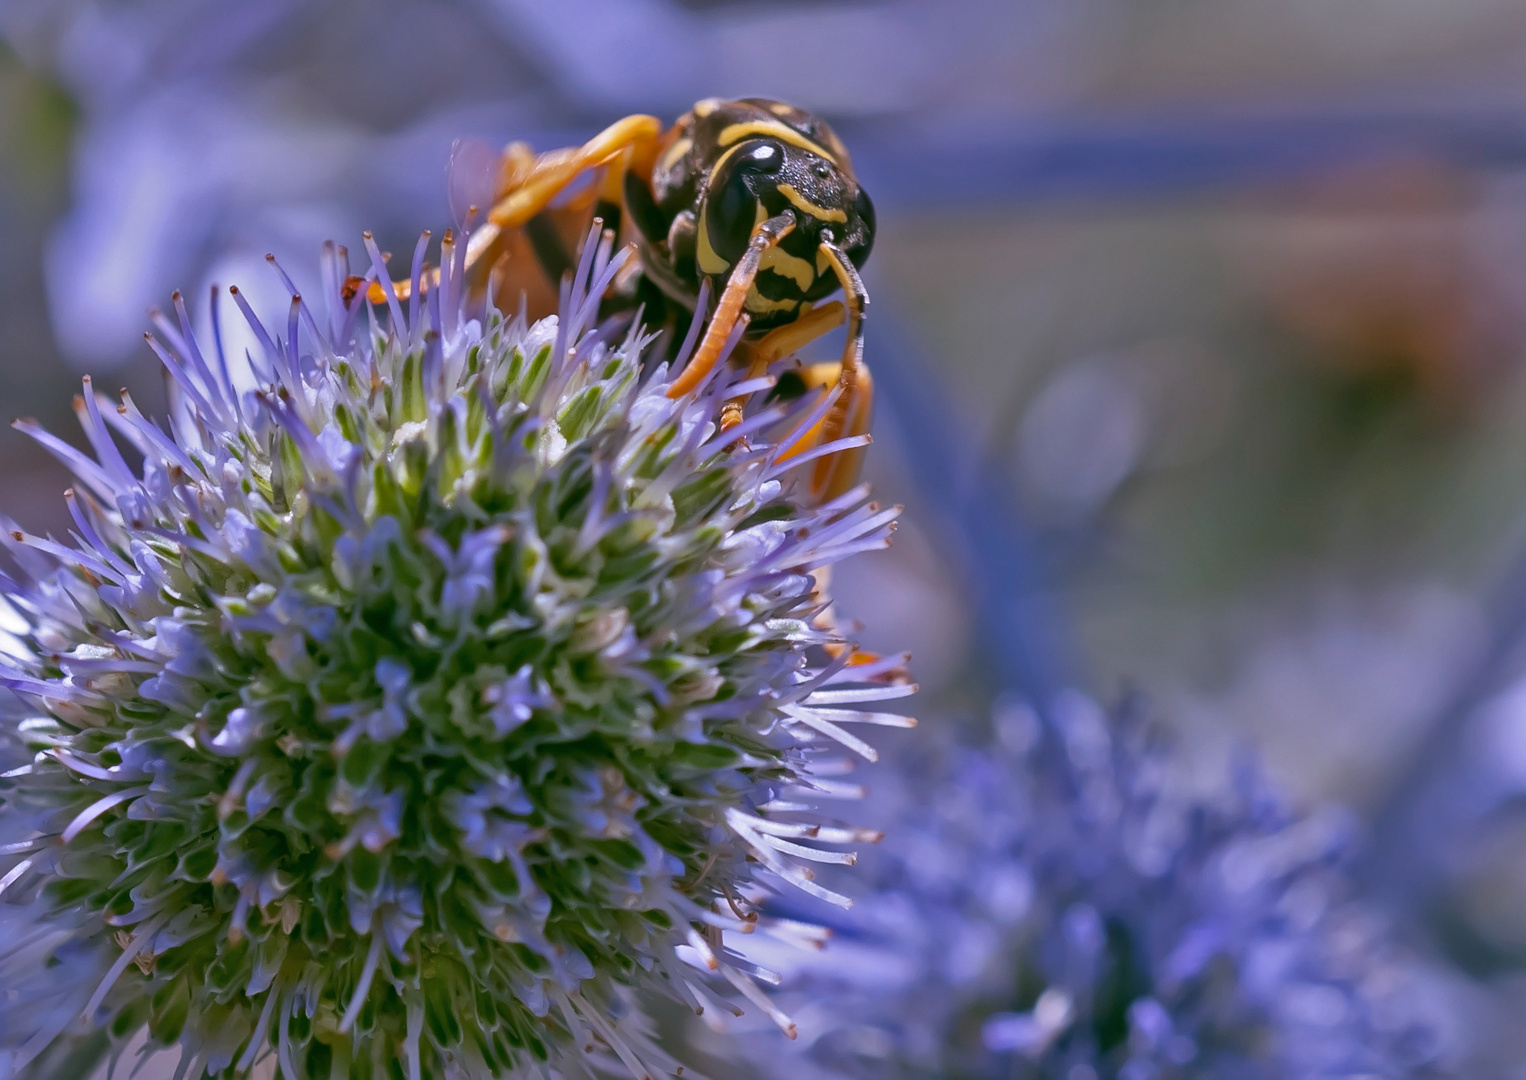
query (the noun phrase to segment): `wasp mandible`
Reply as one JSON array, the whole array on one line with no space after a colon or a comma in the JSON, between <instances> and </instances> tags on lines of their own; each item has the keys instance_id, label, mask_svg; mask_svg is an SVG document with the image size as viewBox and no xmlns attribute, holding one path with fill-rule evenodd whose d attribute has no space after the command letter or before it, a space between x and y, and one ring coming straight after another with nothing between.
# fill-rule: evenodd
<instances>
[{"instance_id":1,"label":"wasp mandible","mask_svg":"<svg viewBox=\"0 0 1526 1080\"><path fill-rule=\"evenodd\" d=\"M806 387L838 392L832 407L794 453L840 438L868 433L872 406L872 381L863 359L863 321L868 298L858 273L873 247L874 207L855 177L848 153L827 123L802 109L764 98L702 100L665 131L652 115L629 115L578 147L534 154L524 143L512 143L503 151L493 204L467 244L467 267L490 268L533 255L553 287L573 263L566 246L595 216L637 244L640 270L604 300L608 312L643 306L648 323L674 323L704 302L708 319L699 345L668 393L675 397L691 391L714 368L739 321L745 328L732 358L755 374L847 321L846 341L840 361L800 369ZM832 499L855 484L863 450L858 448L824 456L813 465L808 492L816 500ZM740 424L744 401L728 402L719 420L723 430ZM573 199L553 207L553 201L596 169L596 180ZM373 283L368 298L385 303L383 290ZM841 288L844 301L820 303ZM407 297L409 282L397 282L398 297Z\"/></svg>"}]
</instances>

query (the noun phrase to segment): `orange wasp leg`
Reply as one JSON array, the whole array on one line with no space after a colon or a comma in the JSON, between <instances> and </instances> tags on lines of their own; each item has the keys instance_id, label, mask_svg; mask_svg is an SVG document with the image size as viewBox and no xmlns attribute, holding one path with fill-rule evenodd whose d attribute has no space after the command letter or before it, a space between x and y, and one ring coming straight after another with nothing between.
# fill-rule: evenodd
<instances>
[{"instance_id":1,"label":"orange wasp leg","mask_svg":"<svg viewBox=\"0 0 1526 1080\"><path fill-rule=\"evenodd\" d=\"M792 322L776 328L768 333L750 347L749 379L760 376L775 362L794 353L841 324L844 317L843 303L835 302L811 310ZM735 397L724 404L721 415L720 428L723 433L742 423L745 399Z\"/></svg>"},{"instance_id":2,"label":"orange wasp leg","mask_svg":"<svg viewBox=\"0 0 1526 1080\"><path fill-rule=\"evenodd\" d=\"M868 296L854 266L830 239L823 239L819 248L842 284L848 310L848 330L842 358L834 363L812 365L802 371L807 385L824 388L842 387L836 402L808 434L797 440L781 460L796 456L810 449L841 438L868 434L872 417L873 381L863 357L864 346L863 325ZM857 480L866 448L855 447L821 458L812 468L809 491L815 502L826 502L848 491Z\"/></svg>"},{"instance_id":3,"label":"orange wasp leg","mask_svg":"<svg viewBox=\"0 0 1526 1080\"><path fill-rule=\"evenodd\" d=\"M563 190L588 169L609 163L628 149L632 150L633 166L639 169L653 158L662 129L659 119L650 115L636 114L617 121L580 147L542 153L520 175L510 178L505 193L488 214L488 222L502 229L520 227L541 211Z\"/></svg>"},{"instance_id":4,"label":"orange wasp leg","mask_svg":"<svg viewBox=\"0 0 1526 1080\"><path fill-rule=\"evenodd\" d=\"M650 115L636 114L615 122L580 147L550 151L535 156L524 142L511 143L504 151L502 161L502 186L498 201L488 212L486 222L472 232L467 244L465 266L469 269L491 248L503 232L523 226L588 169L619 161L611 171L622 179L625 169L649 170L657 151L662 129L660 120ZM430 268L421 279L421 292L438 286L439 268ZM369 301L378 304L386 302L386 293L379 283L372 283L367 292ZM411 295L411 280L392 283L399 301Z\"/></svg>"},{"instance_id":5,"label":"orange wasp leg","mask_svg":"<svg viewBox=\"0 0 1526 1080\"><path fill-rule=\"evenodd\" d=\"M759 271L763 253L786 237L797 226L793 212L786 210L782 214L759 223L754 229L748 247L732 270L700 344L682 374L668 389L667 397L677 398L692 391L714 367L728 338L740 319L747 318L743 309L749 292Z\"/></svg>"},{"instance_id":6,"label":"orange wasp leg","mask_svg":"<svg viewBox=\"0 0 1526 1080\"><path fill-rule=\"evenodd\" d=\"M806 369L806 381L828 391L835 386L843 388L836 402L815 428L793 446L785 458L843 437L868 434L872 413L873 385L869 370L863 359L863 321L868 298L860 277L844 253L825 237L819 247L843 286L849 314L848 337L839 362L814 365ZM858 480L865 448L860 446L825 456L814 465L809 486L810 496L823 503L847 493ZM830 566L814 570L815 594L825 604L814 624L836 635L839 626L830 593ZM882 659L877 653L854 651L848 662L850 667L877 664ZM877 681L905 681L910 674L899 665L877 677ZM836 657L851 646L834 642L824 646L829 655Z\"/></svg>"}]
</instances>

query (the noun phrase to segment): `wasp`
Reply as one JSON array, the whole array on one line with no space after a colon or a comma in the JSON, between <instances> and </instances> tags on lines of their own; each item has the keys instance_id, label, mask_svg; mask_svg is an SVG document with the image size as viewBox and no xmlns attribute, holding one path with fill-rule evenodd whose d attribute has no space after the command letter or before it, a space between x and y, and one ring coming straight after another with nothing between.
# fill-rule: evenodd
<instances>
[{"instance_id":1,"label":"wasp","mask_svg":"<svg viewBox=\"0 0 1526 1080\"><path fill-rule=\"evenodd\" d=\"M649 115L628 115L578 147L535 153L524 143L511 143L501 154L492 205L467 243L466 264L481 268L534 262L546 272L539 293L554 298L556 282L572 267L567 241L585 234L593 216L637 245L637 271L605 297L606 310L641 308L648 323L676 323L684 315L705 317L703 336L668 393L672 398L691 392L720 361L729 338L743 326L731 359L755 375L840 325L848 324L840 360L807 366L792 374L800 393L815 388L835 395L831 406L794 453L869 431L873 383L863 359L863 326L868 297L858 273L874 246L874 206L856 179L848 152L823 120L795 106L757 97L730 101L703 99L667 129ZM821 456L812 467L808 485L810 497L823 502L842 494L856 483L862 447ZM729 401L719 419L723 431L741 423L745 401ZM368 299L382 304L386 293L373 283ZM395 283L399 298L408 296L409 282ZM841 289L843 300L822 303Z\"/></svg>"}]
</instances>

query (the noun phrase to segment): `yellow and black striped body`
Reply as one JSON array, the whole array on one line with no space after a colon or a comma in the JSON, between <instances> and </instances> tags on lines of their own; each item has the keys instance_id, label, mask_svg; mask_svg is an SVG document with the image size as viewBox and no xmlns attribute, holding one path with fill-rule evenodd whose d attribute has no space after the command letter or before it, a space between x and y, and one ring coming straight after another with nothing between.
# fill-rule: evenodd
<instances>
[{"instance_id":1,"label":"yellow and black striped body","mask_svg":"<svg viewBox=\"0 0 1526 1080\"><path fill-rule=\"evenodd\" d=\"M709 278L711 298L718 296L758 224L787 210L794 214L795 229L767 251L745 301L750 337L791 322L841 285L821 254L821 240L830 239L860 268L871 252L875 223L873 205L858 183L844 147L827 124L807 112L779 102L750 98L727 102L711 99L699 102L665 134L648 178L633 170L625 175L625 209L636 228L645 276L669 298L693 310L702 280Z\"/></svg>"}]
</instances>

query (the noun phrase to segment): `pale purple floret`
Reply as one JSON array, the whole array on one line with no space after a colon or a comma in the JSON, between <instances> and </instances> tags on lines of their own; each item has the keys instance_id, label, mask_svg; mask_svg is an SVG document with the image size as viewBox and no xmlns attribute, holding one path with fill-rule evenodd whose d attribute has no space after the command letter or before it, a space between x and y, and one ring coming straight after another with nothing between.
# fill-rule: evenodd
<instances>
[{"instance_id":1,"label":"pale purple floret","mask_svg":"<svg viewBox=\"0 0 1526 1080\"><path fill-rule=\"evenodd\" d=\"M499 547L510 537L512 530L503 525L494 525L463 537L454 552L444 539L431 533L421 535L421 542L448 568L440 597L440 608L447 619L457 620L470 616L482 600L493 593L495 586L494 565Z\"/></svg>"},{"instance_id":2,"label":"pale purple floret","mask_svg":"<svg viewBox=\"0 0 1526 1080\"><path fill-rule=\"evenodd\" d=\"M511 676L486 688L483 692L483 699L489 706L488 713L496 735L503 738L531 719L535 709L551 706L554 702L548 691L537 687L537 679L530 664L526 664Z\"/></svg>"},{"instance_id":3,"label":"pale purple floret","mask_svg":"<svg viewBox=\"0 0 1526 1080\"><path fill-rule=\"evenodd\" d=\"M448 811L451 820L463 833L463 844L471 853L496 862L514 859L517 863L519 850L537 831L517 818L532 814L535 808L525 795L521 784L515 778L500 775L476 791L456 797Z\"/></svg>"}]
</instances>

